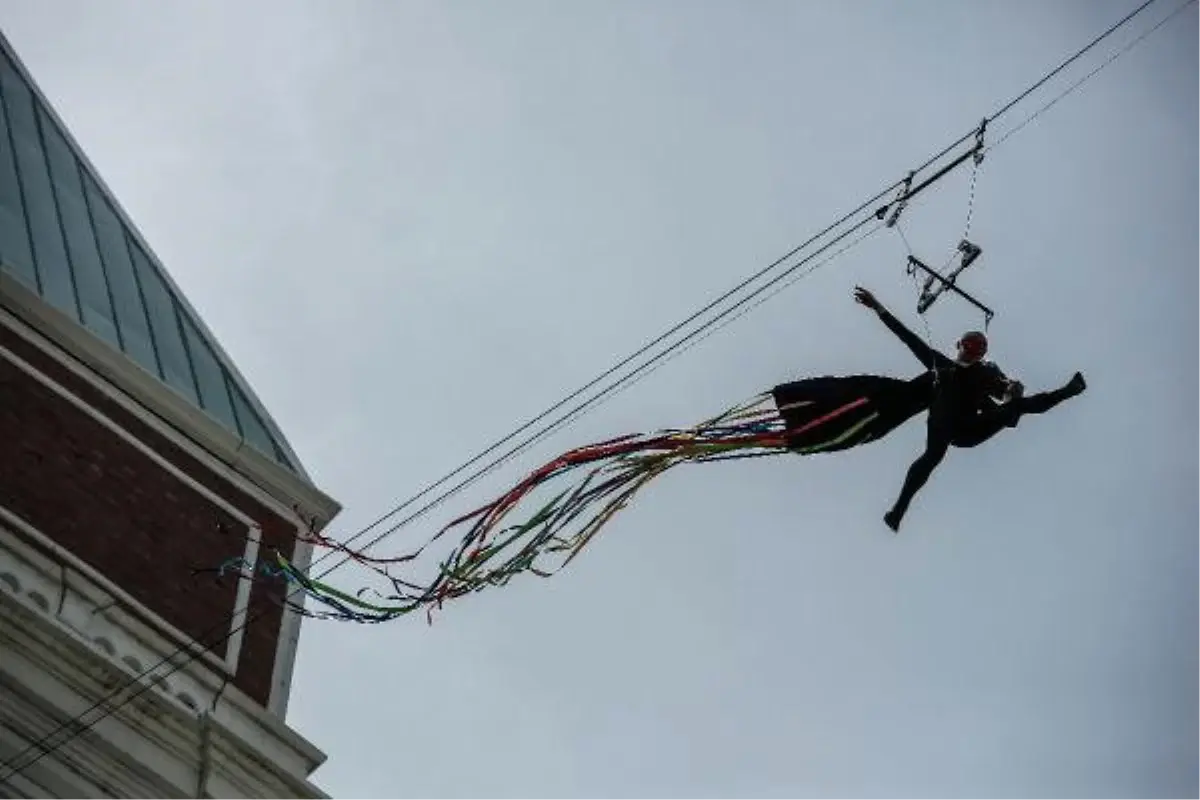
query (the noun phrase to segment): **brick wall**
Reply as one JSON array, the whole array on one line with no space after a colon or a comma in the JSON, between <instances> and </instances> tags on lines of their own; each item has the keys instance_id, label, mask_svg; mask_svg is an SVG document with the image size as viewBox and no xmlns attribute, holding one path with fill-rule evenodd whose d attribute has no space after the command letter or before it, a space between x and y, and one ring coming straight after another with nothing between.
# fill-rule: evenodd
<instances>
[{"instance_id":1,"label":"brick wall","mask_svg":"<svg viewBox=\"0 0 1200 800\"><path fill-rule=\"evenodd\" d=\"M191 577L192 568L213 566L244 552L244 526L107 428L0 355L0 503L101 573L153 612L197 640L214 643L211 651L224 658L226 643L214 641L228 632L235 601L236 581L228 578L218 584L211 576ZM202 465L13 332L0 325L0 344L97 410L189 476L262 526L262 553L274 548L291 557L295 530L283 519ZM235 685L261 704L267 703L281 621L281 584L255 584L250 595L250 624L246 627ZM232 533L221 533L217 522L224 523Z\"/></svg>"}]
</instances>

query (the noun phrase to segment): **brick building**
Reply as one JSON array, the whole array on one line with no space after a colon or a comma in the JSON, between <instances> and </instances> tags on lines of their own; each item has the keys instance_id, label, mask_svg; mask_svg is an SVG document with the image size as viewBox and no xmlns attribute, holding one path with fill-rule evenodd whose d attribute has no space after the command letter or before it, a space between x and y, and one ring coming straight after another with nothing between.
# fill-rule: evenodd
<instances>
[{"instance_id":1,"label":"brick building","mask_svg":"<svg viewBox=\"0 0 1200 800\"><path fill-rule=\"evenodd\" d=\"M0 34L0 797L45 796L324 796L307 779L325 757L284 723L301 618L282 602L283 588L233 578L193 577L193 569L278 550L304 567L311 553L295 536L310 521L323 528L339 510L338 504L315 487L275 423L135 228ZM125 684L134 687L44 742L36 742Z\"/></svg>"}]
</instances>

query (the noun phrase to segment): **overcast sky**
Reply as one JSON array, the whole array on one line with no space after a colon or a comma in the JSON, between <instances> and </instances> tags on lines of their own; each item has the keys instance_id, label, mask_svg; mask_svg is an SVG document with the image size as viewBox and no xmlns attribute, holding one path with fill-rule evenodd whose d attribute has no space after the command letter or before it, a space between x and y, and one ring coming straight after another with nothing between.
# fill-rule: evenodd
<instances>
[{"instance_id":1,"label":"overcast sky","mask_svg":"<svg viewBox=\"0 0 1200 800\"><path fill-rule=\"evenodd\" d=\"M451 604L432 628L417 617L382 626L306 623L288 721L330 755L315 780L334 796L1195 796L1197 792L1197 15L1194 7L991 153L980 172L971 235L985 252L963 281L995 308L992 356L1035 391L1085 371L1089 392L977 450L951 452L894 537L881 521L923 439L920 420L871 447L826 457L769 459L678 469L650 488L554 580L525 579ZM347 507L330 531L345 537L916 166L1132 8L1133 0L974 2L534 2L173 2L5 0L0 26L173 275L272 412L319 485ZM689 424L783 380L832 371L912 376L918 364L849 294L862 281L915 327L915 296L897 235L876 235L379 548L399 553L564 448L620 433ZM905 231L917 252L940 264L964 232L969 172L964 168L907 210ZM996 125L1000 134L1178 4L1163 0L1099 52ZM928 317L941 346L981 320L969 306L945 298ZM354 589L367 577L346 568L334 577Z\"/></svg>"}]
</instances>

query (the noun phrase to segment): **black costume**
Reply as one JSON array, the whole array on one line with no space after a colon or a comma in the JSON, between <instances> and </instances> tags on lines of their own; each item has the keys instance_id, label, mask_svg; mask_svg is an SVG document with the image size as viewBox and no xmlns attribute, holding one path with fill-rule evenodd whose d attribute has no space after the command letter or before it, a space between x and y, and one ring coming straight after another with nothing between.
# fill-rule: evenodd
<instances>
[{"instance_id":1,"label":"black costume","mask_svg":"<svg viewBox=\"0 0 1200 800\"><path fill-rule=\"evenodd\" d=\"M779 385L772 390L775 403L786 424L788 448L801 453L831 452L842 450L882 438L918 413L928 408L931 394L916 382L874 375L812 377Z\"/></svg>"},{"instance_id":2,"label":"black costume","mask_svg":"<svg viewBox=\"0 0 1200 800\"><path fill-rule=\"evenodd\" d=\"M911 465L896 503L884 518L893 531L897 529L914 496L926 482L951 446L970 448L985 442L1005 427L1015 427L1023 414L1042 414L1065 400L1082 392L1086 386L1081 374L1077 372L1067 384L1059 389L1027 396L1012 391L1019 385L1009 379L994 363L980 360L972 363L963 363L950 359L927 344L885 309L879 306L876 310L884 324L930 369L911 381L921 385L930 396L925 452Z\"/></svg>"},{"instance_id":3,"label":"black costume","mask_svg":"<svg viewBox=\"0 0 1200 800\"><path fill-rule=\"evenodd\" d=\"M952 446L967 448L982 444L1005 427L1015 427L1023 414L1041 414L1085 389L1083 377L1078 373L1061 389L1024 397L1017 382L1012 381L993 363L981 360L968 363L953 360L933 348L877 303L873 307L886 325L928 369L908 380L872 375L832 376L808 378L775 386L771 394L786 424L789 448L799 453L834 452L881 439L920 412L928 410L926 449L910 468L897 501L883 519L896 531L911 501Z\"/></svg>"}]
</instances>

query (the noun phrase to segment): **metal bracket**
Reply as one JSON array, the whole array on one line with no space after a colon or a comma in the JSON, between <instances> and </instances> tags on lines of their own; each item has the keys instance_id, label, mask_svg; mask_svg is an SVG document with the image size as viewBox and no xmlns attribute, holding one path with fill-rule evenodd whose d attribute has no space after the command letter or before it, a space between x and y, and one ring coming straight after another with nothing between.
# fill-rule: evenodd
<instances>
[{"instance_id":1,"label":"metal bracket","mask_svg":"<svg viewBox=\"0 0 1200 800\"><path fill-rule=\"evenodd\" d=\"M975 166L979 166L983 162L985 155L984 138L987 126L988 120L985 116L981 122L975 133L975 142L973 150L973 161Z\"/></svg>"},{"instance_id":2,"label":"metal bracket","mask_svg":"<svg viewBox=\"0 0 1200 800\"><path fill-rule=\"evenodd\" d=\"M902 206L914 197L955 169L970 158L981 159L982 153L980 146L982 131L982 127L976 131L976 144L939 169L938 171L915 186L910 186L915 173L911 171L904 182L903 189L896 199L878 208L875 212L875 218L883 221L891 209L898 204Z\"/></svg>"},{"instance_id":3,"label":"metal bracket","mask_svg":"<svg viewBox=\"0 0 1200 800\"><path fill-rule=\"evenodd\" d=\"M915 171L910 171L899 188L896 197L891 206L891 212L887 216L885 227L891 228L896 225L909 200L912 183L915 176ZM889 207L885 205L876 212L877 219L883 219Z\"/></svg>"},{"instance_id":4,"label":"metal bracket","mask_svg":"<svg viewBox=\"0 0 1200 800\"><path fill-rule=\"evenodd\" d=\"M980 247L964 239L959 244L960 263L948 275L943 276L913 256L909 255L907 271L913 275L918 268L926 273L927 277L917 304L918 314L924 314L944 291L952 291L984 312L986 323L990 323L995 314L992 310L956 285L956 278L981 255L982 251Z\"/></svg>"}]
</instances>

